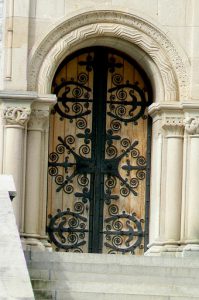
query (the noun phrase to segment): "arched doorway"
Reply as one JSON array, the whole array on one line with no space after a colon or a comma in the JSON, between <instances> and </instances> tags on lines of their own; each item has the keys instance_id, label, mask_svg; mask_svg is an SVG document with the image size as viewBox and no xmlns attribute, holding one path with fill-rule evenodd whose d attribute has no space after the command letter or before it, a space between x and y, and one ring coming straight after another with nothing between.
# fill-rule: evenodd
<instances>
[{"instance_id":1,"label":"arched doorway","mask_svg":"<svg viewBox=\"0 0 199 300\"><path fill-rule=\"evenodd\" d=\"M85 48L73 54L62 62L54 77L52 91L56 94L58 100L52 111L50 123L48 194L48 230L50 241L59 250L77 252L122 253L142 254L147 243L148 237L148 214L149 188L150 142L150 121L147 115L147 106L151 103L152 95L150 83L145 73L136 62L124 54L110 48L101 47Z\"/></svg>"}]
</instances>

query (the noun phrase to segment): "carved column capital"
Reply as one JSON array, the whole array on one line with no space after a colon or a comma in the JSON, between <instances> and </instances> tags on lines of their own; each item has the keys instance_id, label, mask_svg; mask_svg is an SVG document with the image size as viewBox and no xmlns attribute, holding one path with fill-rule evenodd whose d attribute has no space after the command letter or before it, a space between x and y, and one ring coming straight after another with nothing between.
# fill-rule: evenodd
<instances>
[{"instance_id":1,"label":"carved column capital","mask_svg":"<svg viewBox=\"0 0 199 300\"><path fill-rule=\"evenodd\" d=\"M166 118L166 119L163 124L162 127L165 131L167 135L178 135L178 136L183 134L184 126L183 119L181 118L173 117L169 117L171 118Z\"/></svg>"},{"instance_id":2,"label":"carved column capital","mask_svg":"<svg viewBox=\"0 0 199 300\"><path fill-rule=\"evenodd\" d=\"M199 122L198 118L194 117L189 117L185 118L184 122L185 130L188 134L192 135L199 134Z\"/></svg>"},{"instance_id":3,"label":"carved column capital","mask_svg":"<svg viewBox=\"0 0 199 300\"><path fill-rule=\"evenodd\" d=\"M46 122L48 121L49 115L49 110L35 109L33 109L31 113L30 119L28 123L28 129L31 130L43 130Z\"/></svg>"},{"instance_id":4,"label":"carved column capital","mask_svg":"<svg viewBox=\"0 0 199 300\"><path fill-rule=\"evenodd\" d=\"M30 108L26 107L9 106L3 109L3 116L7 123L8 124L18 125L25 126L26 123L29 119L31 111Z\"/></svg>"}]
</instances>

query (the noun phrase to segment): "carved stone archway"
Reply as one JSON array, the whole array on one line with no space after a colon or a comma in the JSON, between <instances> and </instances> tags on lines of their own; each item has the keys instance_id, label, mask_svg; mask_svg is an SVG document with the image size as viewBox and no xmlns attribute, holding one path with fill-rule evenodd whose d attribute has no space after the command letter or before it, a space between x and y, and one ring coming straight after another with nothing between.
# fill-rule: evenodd
<instances>
[{"instance_id":1,"label":"carved stone archway","mask_svg":"<svg viewBox=\"0 0 199 300\"><path fill-rule=\"evenodd\" d=\"M65 57L75 50L82 48L82 43L86 46L99 45L101 40L113 40L116 49L120 43L129 43L129 47L136 48L138 52L140 51L146 71L155 68L154 77L155 84L154 85L154 94L159 98L161 94L161 99L155 99L156 102L169 101L187 100L189 83L185 63L187 59L184 55L183 59L179 54L174 45L164 33L155 26L145 20L139 18L134 15L126 14L121 12L111 11L94 11L79 15L74 17L59 24L49 33L31 53L28 77L28 86L29 90L35 90L43 94L50 93L52 79L57 67L63 59ZM158 88L162 90L162 92L158 91ZM134 56L133 50L131 55Z\"/></svg>"},{"instance_id":2,"label":"carved stone archway","mask_svg":"<svg viewBox=\"0 0 199 300\"><path fill-rule=\"evenodd\" d=\"M29 57L28 80L28 90L37 92L42 95L51 93L52 81L56 70L65 57L77 50L86 47L102 45L120 50L130 56L142 66L151 81L153 90L153 103L149 109L149 114L153 117L152 140L152 169L150 219L150 249L149 254L165 251L172 252L180 251L179 246L185 238L181 231L185 219L181 218L182 202L182 185L184 129L183 121L184 109L183 102L189 99L189 66L188 59L181 48L174 43L160 28L145 20L134 15L115 11L91 11L62 21L49 32L33 49ZM175 182L171 179L170 174L175 174ZM174 212L171 217L170 211ZM170 191L174 191L171 196ZM178 190L174 189L177 185Z\"/></svg>"}]
</instances>

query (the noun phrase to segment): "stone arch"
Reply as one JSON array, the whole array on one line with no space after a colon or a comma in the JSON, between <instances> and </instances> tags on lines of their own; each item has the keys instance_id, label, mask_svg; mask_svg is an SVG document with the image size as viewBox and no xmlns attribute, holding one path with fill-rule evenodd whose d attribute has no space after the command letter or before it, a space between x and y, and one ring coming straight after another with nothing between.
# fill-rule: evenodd
<instances>
[{"instance_id":1,"label":"stone arch","mask_svg":"<svg viewBox=\"0 0 199 300\"><path fill-rule=\"evenodd\" d=\"M63 22L57 26L43 39L35 50L31 53L28 76L28 89L44 94L50 93L52 80L55 72L58 66L65 57L79 48L103 44L107 46L111 45L116 49L121 50L120 48L139 62L148 74L152 82L154 93L155 102L187 100L189 92L188 89L189 85L186 63L187 59L177 48L163 32L149 22L134 15L113 11L93 11L76 16Z\"/></svg>"}]
</instances>

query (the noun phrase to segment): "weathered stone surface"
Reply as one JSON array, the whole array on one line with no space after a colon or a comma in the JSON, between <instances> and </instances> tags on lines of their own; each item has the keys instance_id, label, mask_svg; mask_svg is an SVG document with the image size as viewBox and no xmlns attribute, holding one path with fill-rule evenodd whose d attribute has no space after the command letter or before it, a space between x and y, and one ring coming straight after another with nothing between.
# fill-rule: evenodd
<instances>
[{"instance_id":1,"label":"weathered stone surface","mask_svg":"<svg viewBox=\"0 0 199 300\"><path fill-rule=\"evenodd\" d=\"M1 180L1 174L0 179L1 184L0 191L0 226L1 230L0 251L0 299L28 299L34 299L33 293L27 268L21 245L20 239L15 219L11 202L9 195L9 192L16 192L15 188L13 187L13 183L9 176L4 176L4 184L2 187L3 180ZM9 186L10 181L11 185Z\"/></svg>"},{"instance_id":2,"label":"weathered stone surface","mask_svg":"<svg viewBox=\"0 0 199 300\"><path fill-rule=\"evenodd\" d=\"M64 299L64 295L68 297L67 299L122 299L151 299L180 300L191 299L199 299L199 289L198 285L199 273L199 263L197 258L152 257L142 257L115 255L111 255L60 253L35 252L30 255L26 255L29 270L36 299L40 299L41 295L49 295L54 299Z\"/></svg>"}]
</instances>

